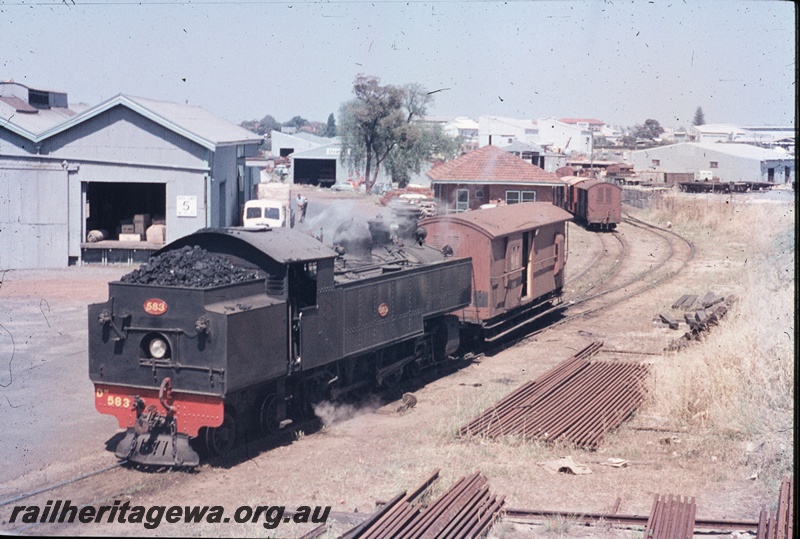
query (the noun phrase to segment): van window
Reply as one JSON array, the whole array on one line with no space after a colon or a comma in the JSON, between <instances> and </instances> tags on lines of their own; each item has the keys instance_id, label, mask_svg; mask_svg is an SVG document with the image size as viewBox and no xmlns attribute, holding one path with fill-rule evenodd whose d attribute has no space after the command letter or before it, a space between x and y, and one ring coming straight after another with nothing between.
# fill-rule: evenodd
<instances>
[{"instance_id":1,"label":"van window","mask_svg":"<svg viewBox=\"0 0 800 539\"><path fill-rule=\"evenodd\" d=\"M247 219L251 219L260 218L261 216L261 208L255 207L251 207L246 209L246 217Z\"/></svg>"},{"instance_id":2,"label":"van window","mask_svg":"<svg viewBox=\"0 0 800 539\"><path fill-rule=\"evenodd\" d=\"M280 212L279 208L264 208L264 218L271 219L280 219Z\"/></svg>"}]
</instances>

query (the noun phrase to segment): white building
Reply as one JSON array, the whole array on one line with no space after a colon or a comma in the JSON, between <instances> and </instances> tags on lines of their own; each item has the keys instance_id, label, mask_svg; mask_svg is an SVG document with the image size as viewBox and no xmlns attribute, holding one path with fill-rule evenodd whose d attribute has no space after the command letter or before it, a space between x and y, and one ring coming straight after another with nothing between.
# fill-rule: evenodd
<instances>
[{"instance_id":1,"label":"white building","mask_svg":"<svg viewBox=\"0 0 800 539\"><path fill-rule=\"evenodd\" d=\"M333 139L318 136L303 132L288 133L272 130L270 136L272 145L271 149L273 157L285 157L293 153L303 151L309 150L332 143Z\"/></svg>"},{"instance_id":2,"label":"white building","mask_svg":"<svg viewBox=\"0 0 800 539\"><path fill-rule=\"evenodd\" d=\"M454 138L461 137L465 146L476 148L478 143L479 123L467 117L458 117L443 126L443 132Z\"/></svg>"},{"instance_id":3,"label":"white building","mask_svg":"<svg viewBox=\"0 0 800 539\"><path fill-rule=\"evenodd\" d=\"M479 126L478 141L480 147L490 145L501 147L507 146L517 141L527 144L538 144L539 129L538 124L535 120L526 120L494 116L480 116L478 122Z\"/></svg>"},{"instance_id":4,"label":"white building","mask_svg":"<svg viewBox=\"0 0 800 539\"><path fill-rule=\"evenodd\" d=\"M762 182L780 184L794 182L795 160L786 152L781 150L761 148L749 144L735 143L681 143L630 152L628 162L632 164L637 175L648 177L663 177L663 173L693 173L696 180L701 177L710 176L724 182Z\"/></svg>"},{"instance_id":5,"label":"white building","mask_svg":"<svg viewBox=\"0 0 800 539\"><path fill-rule=\"evenodd\" d=\"M550 150L555 153L579 153L590 154L592 150L592 132L589 128L589 123L582 126L573 125L554 119L525 120L492 116L479 116L479 146L493 145L502 148L512 144L516 141L532 145L537 145Z\"/></svg>"},{"instance_id":6,"label":"white building","mask_svg":"<svg viewBox=\"0 0 800 539\"><path fill-rule=\"evenodd\" d=\"M538 145L547 147L556 152L562 152L568 155L575 153L591 154L593 147L593 131L589 128L590 124L585 122L578 124L570 124L554 119L538 119L539 136Z\"/></svg>"}]
</instances>

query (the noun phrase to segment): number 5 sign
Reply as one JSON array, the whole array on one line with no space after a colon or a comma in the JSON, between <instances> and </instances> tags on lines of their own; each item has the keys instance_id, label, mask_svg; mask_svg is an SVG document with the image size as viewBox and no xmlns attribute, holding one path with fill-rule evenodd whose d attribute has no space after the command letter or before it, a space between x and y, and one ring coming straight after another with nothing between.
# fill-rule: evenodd
<instances>
[{"instance_id":1,"label":"number 5 sign","mask_svg":"<svg viewBox=\"0 0 800 539\"><path fill-rule=\"evenodd\" d=\"M197 217L197 196L177 196L177 200L176 215L179 217Z\"/></svg>"}]
</instances>

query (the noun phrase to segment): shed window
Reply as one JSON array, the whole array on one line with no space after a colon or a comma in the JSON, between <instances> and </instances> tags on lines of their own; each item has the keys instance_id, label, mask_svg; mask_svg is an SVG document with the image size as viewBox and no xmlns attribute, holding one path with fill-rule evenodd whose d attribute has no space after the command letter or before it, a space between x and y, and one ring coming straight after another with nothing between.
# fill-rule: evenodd
<instances>
[{"instance_id":1,"label":"shed window","mask_svg":"<svg viewBox=\"0 0 800 539\"><path fill-rule=\"evenodd\" d=\"M658 159L652 159L652 165L655 166L660 166L660 160Z\"/></svg>"},{"instance_id":2,"label":"shed window","mask_svg":"<svg viewBox=\"0 0 800 539\"><path fill-rule=\"evenodd\" d=\"M714 161L710 161L710 168L714 169L718 168L718 162Z\"/></svg>"}]
</instances>

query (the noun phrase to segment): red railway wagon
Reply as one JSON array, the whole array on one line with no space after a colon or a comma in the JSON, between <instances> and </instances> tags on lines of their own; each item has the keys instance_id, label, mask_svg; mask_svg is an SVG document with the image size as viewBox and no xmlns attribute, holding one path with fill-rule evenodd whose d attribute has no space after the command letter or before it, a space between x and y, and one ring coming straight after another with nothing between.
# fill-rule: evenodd
<instances>
[{"instance_id":1,"label":"red railway wagon","mask_svg":"<svg viewBox=\"0 0 800 539\"><path fill-rule=\"evenodd\" d=\"M572 213L577 221L583 224L588 228L604 230L613 230L621 220L621 196L622 188L617 185L597 179L573 176L561 178L565 183L563 195L559 194L554 197L554 203Z\"/></svg>"},{"instance_id":2,"label":"red railway wagon","mask_svg":"<svg viewBox=\"0 0 800 539\"><path fill-rule=\"evenodd\" d=\"M445 250L448 245L456 258L471 257L473 270L472 304L460 311L461 322L480 326L485 340L492 341L527 323L536 310L548 307L561 297L566 259L566 222L573 218L564 210L549 203L529 202L476 210L433 217L420 222L427 232L426 244Z\"/></svg>"}]
</instances>

